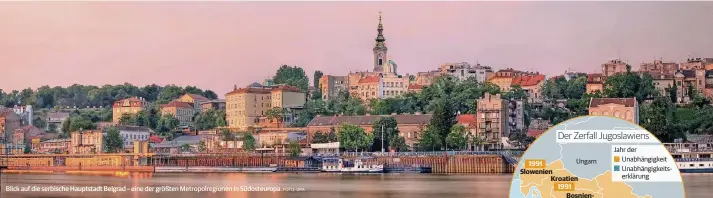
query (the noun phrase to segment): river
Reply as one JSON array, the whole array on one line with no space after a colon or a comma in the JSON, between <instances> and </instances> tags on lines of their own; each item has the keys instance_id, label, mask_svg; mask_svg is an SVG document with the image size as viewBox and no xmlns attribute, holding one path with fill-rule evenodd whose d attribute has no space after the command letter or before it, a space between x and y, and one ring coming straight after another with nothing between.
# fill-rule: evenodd
<instances>
[{"instance_id":1,"label":"river","mask_svg":"<svg viewBox=\"0 0 713 198\"><path fill-rule=\"evenodd\" d=\"M337 197L358 198L453 198L457 197L470 198L506 198L512 175L442 175L420 174L370 174L359 175L292 173L211 173L206 174L194 173L162 173L158 174L144 173L134 173L122 176L110 175L48 174L23 174L7 173L2 175L2 193L0 197L25 198L84 198L107 197L137 198L141 197L156 198L160 197L177 198L212 198L225 197L248 198L285 198L289 197L302 198L333 198ZM706 198L713 195L713 174L684 176L688 198ZM126 192L41 192L41 190L48 190L53 186L75 187L86 186L115 186L117 191L126 190ZM236 187L230 192L195 192L193 191L210 189L185 189L193 192L180 192L179 186ZM151 192L130 192L134 186L143 191L151 190ZM241 190L258 190L253 192L237 191ZM29 186L28 191L19 191ZM158 188L161 186L173 186L168 188ZM156 193L156 189L165 191ZM98 188L103 191L111 189Z\"/></svg>"}]
</instances>

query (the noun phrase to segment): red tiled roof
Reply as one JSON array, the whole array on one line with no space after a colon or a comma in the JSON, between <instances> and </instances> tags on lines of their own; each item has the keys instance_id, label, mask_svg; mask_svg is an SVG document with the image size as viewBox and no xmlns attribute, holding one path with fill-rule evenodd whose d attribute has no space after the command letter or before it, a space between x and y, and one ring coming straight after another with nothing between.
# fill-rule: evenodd
<instances>
[{"instance_id":1,"label":"red tiled roof","mask_svg":"<svg viewBox=\"0 0 713 198\"><path fill-rule=\"evenodd\" d=\"M420 90L424 88L425 86L417 84L410 84L409 86L408 84L408 89L411 90Z\"/></svg>"},{"instance_id":2,"label":"red tiled roof","mask_svg":"<svg viewBox=\"0 0 713 198\"><path fill-rule=\"evenodd\" d=\"M150 136L149 138L149 142L152 143L160 143L164 140L161 137L157 136Z\"/></svg>"},{"instance_id":3,"label":"red tiled roof","mask_svg":"<svg viewBox=\"0 0 713 198\"><path fill-rule=\"evenodd\" d=\"M618 104L623 105L626 107L634 107L636 104L636 98L592 98L590 102L590 108L593 107L597 107L601 105L608 104Z\"/></svg>"},{"instance_id":4,"label":"red tiled roof","mask_svg":"<svg viewBox=\"0 0 713 198\"><path fill-rule=\"evenodd\" d=\"M530 137L538 137L544 133L546 131L544 130L537 130L531 129L527 131L527 136Z\"/></svg>"},{"instance_id":5,"label":"red tiled roof","mask_svg":"<svg viewBox=\"0 0 713 198\"><path fill-rule=\"evenodd\" d=\"M163 105L160 106L163 108L169 107L182 108L193 108L193 105L191 103L175 101L171 101L170 103Z\"/></svg>"},{"instance_id":6,"label":"red tiled roof","mask_svg":"<svg viewBox=\"0 0 713 198\"><path fill-rule=\"evenodd\" d=\"M205 97L201 95L195 94L184 94L187 95L191 97L195 100L210 100Z\"/></svg>"},{"instance_id":7,"label":"red tiled roof","mask_svg":"<svg viewBox=\"0 0 713 198\"><path fill-rule=\"evenodd\" d=\"M596 73L594 74L588 74L587 77L587 83L590 84L602 84L604 79L603 80L604 76L602 74ZM596 79L596 77L599 77L599 80Z\"/></svg>"},{"instance_id":8,"label":"red tiled roof","mask_svg":"<svg viewBox=\"0 0 713 198\"><path fill-rule=\"evenodd\" d=\"M225 95L228 95L243 93L251 93L266 94L270 93L270 89L268 88L242 88L231 91Z\"/></svg>"},{"instance_id":9,"label":"red tiled roof","mask_svg":"<svg viewBox=\"0 0 713 198\"><path fill-rule=\"evenodd\" d=\"M544 75L529 75L525 76L519 76L514 78L511 84L513 85L528 86L532 86L536 85L541 82L544 81L545 77Z\"/></svg>"},{"instance_id":10,"label":"red tiled roof","mask_svg":"<svg viewBox=\"0 0 713 198\"><path fill-rule=\"evenodd\" d=\"M456 117L457 123L462 124L467 124L476 123L477 119L476 115L474 114L461 114Z\"/></svg>"},{"instance_id":11,"label":"red tiled roof","mask_svg":"<svg viewBox=\"0 0 713 198\"><path fill-rule=\"evenodd\" d=\"M363 78L359 80L359 83L378 83L380 81L380 77L378 76L370 76Z\"/></svg>"}]
</instances>

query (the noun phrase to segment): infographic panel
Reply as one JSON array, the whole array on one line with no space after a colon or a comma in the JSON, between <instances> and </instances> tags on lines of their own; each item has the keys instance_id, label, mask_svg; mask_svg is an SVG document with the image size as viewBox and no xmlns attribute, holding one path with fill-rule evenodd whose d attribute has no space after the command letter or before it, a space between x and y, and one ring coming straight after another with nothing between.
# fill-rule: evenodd
<instances>
[{"instance_id":1,"label":"infographic panel","mask_svg":"<svg viewBox=\"0 0 713 198\"><path fill-rule=\"evenodd\" d=\"M510 198L684 198L685 194L681 176L674 160L670 154L657 138L652 134L636 124L617 118L605 116L583 116L560 123L541 135L527 150L521 158L516 168L510 190Z\"/></svg>"}]
</instances>

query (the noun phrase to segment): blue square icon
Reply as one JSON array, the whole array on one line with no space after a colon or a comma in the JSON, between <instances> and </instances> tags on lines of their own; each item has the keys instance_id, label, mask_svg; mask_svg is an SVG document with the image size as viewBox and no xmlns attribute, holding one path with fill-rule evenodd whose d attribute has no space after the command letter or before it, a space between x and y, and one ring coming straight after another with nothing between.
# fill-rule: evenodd
<instances>
[{"instance_id":1,"label":"blue square icon","mask_svg":"<svg viewBox=\"0 0 713 198\"><path fill-rule=\"evenodd\" d=\"M615 165L614 167L614 171L620 171L620 166L619 165Z\"/></svg>"}]
</instances>

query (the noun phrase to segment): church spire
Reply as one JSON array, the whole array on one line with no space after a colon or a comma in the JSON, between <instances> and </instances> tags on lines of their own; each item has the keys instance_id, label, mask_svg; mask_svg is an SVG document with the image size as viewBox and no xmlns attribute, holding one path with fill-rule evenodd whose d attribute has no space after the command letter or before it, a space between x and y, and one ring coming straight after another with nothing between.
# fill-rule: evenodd
<instances>
[{"instance_id":1,"label":"church spire","mask_svg":"<svg viewBox=\"0 0 713 198\"><path fill-rule=\"evenodd\" d=\"M385 38L383 34L383 29L381 12L379 12L379 18L378 29L377 27L378 34L375 40L376 42L376 46L379 47L385 47L384 41L385 43Z\"/></svg>"}]
</instances>

